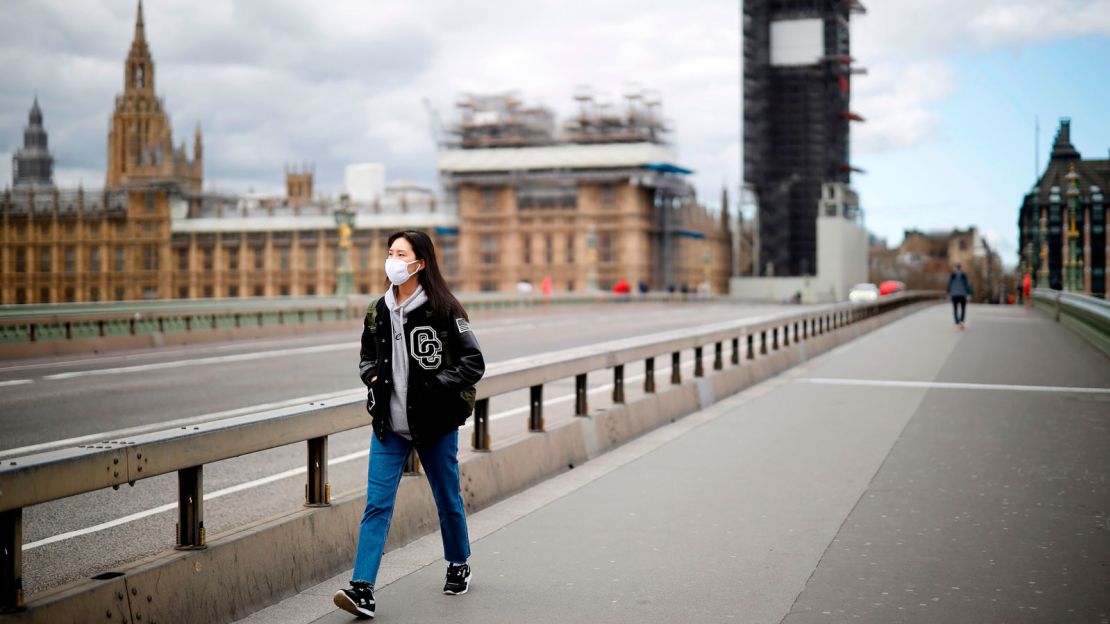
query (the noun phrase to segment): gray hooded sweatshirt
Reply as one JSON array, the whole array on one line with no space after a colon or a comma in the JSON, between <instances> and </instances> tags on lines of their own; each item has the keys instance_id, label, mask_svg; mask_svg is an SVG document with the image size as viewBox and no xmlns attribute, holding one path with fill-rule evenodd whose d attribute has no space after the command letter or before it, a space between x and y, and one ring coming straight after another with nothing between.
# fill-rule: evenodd
<instances>
[{"instance_id":1,"label":"gray hooded sweatshirt","mask_svg":"<svg viewBox=\"0 0 1110 624\"><path fill-rule=\"evenodd\" d=\"M389 311L392 330L392 376L393 384L390 405L390 424L393 432L407 439L411 439L407 414L407 389L409 360L404 327L405 316L427 301L427 296L419 285L416 290L401 306L397 305L393 287L388 289L385 295L385 302Z\"/></svg>"}]
</instances>

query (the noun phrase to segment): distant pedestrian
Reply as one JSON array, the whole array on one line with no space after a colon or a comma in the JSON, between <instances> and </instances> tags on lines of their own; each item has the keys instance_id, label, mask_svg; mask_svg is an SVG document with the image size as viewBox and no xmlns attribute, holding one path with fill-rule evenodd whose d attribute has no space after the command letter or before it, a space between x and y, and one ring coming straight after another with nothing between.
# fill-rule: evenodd
<instances>
[{"instance_id":1,"label":"distant pedestrian","mask_svg":"<svg viewBox=\"0 0 1110 624\"><path fill-rule=\"evenodd\" d=\"M961 330L965 328L965 320L966 306L968 298L973 295L973 290L966 275L962 270L961 264L957 263L954 270L949 276L947 287L947 292L951 299L953 306L954 321L957 327Z\"/></svg>"},{"instance_id":2,"label":"distant pedestrian","mask_svg":"<svg viewBox=\"0 0 1110 624\"><path fill-rule=\"evenodd\" d=\"M440 272L431 238L420 231L400 231L390 236L385 272L391 285L368 309L362 334L359 373L368 390L367 406L373 425L365 510L361 520L351 587L337 592L332 600L338 607L361 618L374 618L376 605L373 591L406 458L415 448L436 502L447 569L444 594L457 595L467 593L472 573L468 564L470 550L458 463L458 429L473 411L476 384L484 373L484 359L463 307L450 292Z\"/></svg>"},{"instance_id":3,"label":"distant pedestrian","mask_svg":"<svg viewBox=\"0 0 1110 624\"><path fill-rule=\"evenodd\" d=\"M1022 293L1023 301L1026 307L1032 307L1032 302L1031 294L1032 286L1032 279L1030 274L1026 273L1023 277L1022 282Z\"/></svg>"}]
</instances>

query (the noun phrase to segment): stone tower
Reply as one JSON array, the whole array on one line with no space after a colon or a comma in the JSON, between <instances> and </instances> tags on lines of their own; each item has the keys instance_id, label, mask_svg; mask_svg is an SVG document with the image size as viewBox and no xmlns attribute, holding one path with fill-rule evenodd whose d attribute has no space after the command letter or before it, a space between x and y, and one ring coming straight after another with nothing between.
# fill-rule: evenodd
<instances>
[{"instance_id":1,"label":"stone tower","mask_svg":"<svg viewBox=\"0 0 1110 624\"><path fill-rule=\"evenodd\" d=\"M294 206L302 206L310 204L313 198L314 176L314 168L306 163L300 170L295 166L289 166L285 167L286 190L287 201Z\"/></svg>"},{"instance_id":2,"label":"stone tower","mask_svg":"<svg viewBox=\"0 0 1110 624\"><path fill-rule=\"evenodd\" d=\"M758 201L759 275L815 275L817 268L817 209L824 183L850 184L850 173L861 171L849 164L849 124L864 119L849 109L851 76L863 71L850 55L850 18L866 12L859 0L743 0L743 104L744 178L754 192Z\"/></svg>"},{"instance_id":3,"label":"stone tower","mask_svg":"<svg viewBox=\"0 0 1110 624\"><path fill-rule=\"evenodd\" d=\"M24 133L24 145L13 155L13 187L18 188L52 188L53 158L48 149L48 138L43 123L43 118L36 95L29 116L29 121Z\"/></svg>"},{"instance_id":4,"label":"stone tower","mask_svg":"<svg viewBox=\"0 0 1110 624\"><path fill-rule=\"evenodd\" d=\"M202 147L199 125L196 132L193 158L189 160L184 142L176 150L173 145L172 129L168 115L163 111L163 101L155 94L154 79L154 64L145 37L142 4L139 0L133 40L125 64L124 93L117 96L108 139L108 164L106 185L110 188L139 184L162 183L174 184L188 192L200 192L202 183Z\"/></svg>"}]
</instances>

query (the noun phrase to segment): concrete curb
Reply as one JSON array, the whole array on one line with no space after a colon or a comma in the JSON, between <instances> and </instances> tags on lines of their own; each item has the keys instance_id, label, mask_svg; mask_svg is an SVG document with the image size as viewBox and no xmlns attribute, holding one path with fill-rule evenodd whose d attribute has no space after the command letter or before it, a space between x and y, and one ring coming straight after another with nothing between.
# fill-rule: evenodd
<instances>
[{"instance_id":1,"label":"concrete curb","mask_svg":"<svg viewBox=\"0 0 1110 624\"><path fill-rule=\"evenodd\" d=\"M134 624L231 622L313 586L351 568L365 493L338 496L330 507L302 509L211 537L206 550L166 552L126 568L120 577L81 581L37 595L22 613L0 617L0 622L49 624L98 622L123 622ZM738 367L728 364L721 371L706 370L707 376L684 381L633 402L561 423L545 431L506 441L489 452L472 454L461 461L462 488L468 511L476 511L543 480L563 472L662 425L692 413L840 345L932 304L927 302L910 305L773 351L752 361L743 359ZM386 548L391 550L438 529L436 506L421 476L402 479Z\"/></svg>"}]
</instances>

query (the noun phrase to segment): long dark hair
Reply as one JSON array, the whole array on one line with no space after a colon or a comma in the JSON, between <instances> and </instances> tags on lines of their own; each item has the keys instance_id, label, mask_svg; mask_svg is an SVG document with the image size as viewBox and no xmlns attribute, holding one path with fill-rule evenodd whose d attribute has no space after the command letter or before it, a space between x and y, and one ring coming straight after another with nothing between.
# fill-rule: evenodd
<instances>
[{"instance_id":1,"label":"long dark hair","mask_svg":"<svg viewBox=\"0 0 1110 624\"><path fill-rule=\"evenodd\" d=\"M451 293L440 271L434 246L430 237L421 231L406 230L393 233L388 240L387 249L399 238L404 238L412 245L415 259L424 261L425 267L417 273L418 280L426 295L433 315L440 319L448 319L457 314L469 320L467 313L455 296Z\"/></svg>"}]
</instances>

